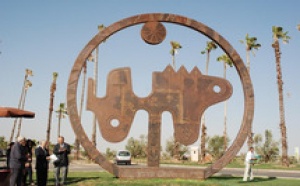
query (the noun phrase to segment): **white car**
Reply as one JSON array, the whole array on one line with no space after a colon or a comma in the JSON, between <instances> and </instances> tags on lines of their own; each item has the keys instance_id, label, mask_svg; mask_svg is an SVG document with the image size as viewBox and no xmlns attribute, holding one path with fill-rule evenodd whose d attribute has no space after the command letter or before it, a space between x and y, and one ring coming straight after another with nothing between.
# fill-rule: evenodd
<instances>
[{"instance_id":1,"label":"white car","mask_svg":"<svg viewBox=\"0 0 300 186\"><path fill-rule=\"evenodd\" d=\"M123 163L127 165L131 165L131 153L129 151L125 150L121 150L117 151L115 159L115 162L118 166L118 164Z\"/></svg>"}]
</instances>

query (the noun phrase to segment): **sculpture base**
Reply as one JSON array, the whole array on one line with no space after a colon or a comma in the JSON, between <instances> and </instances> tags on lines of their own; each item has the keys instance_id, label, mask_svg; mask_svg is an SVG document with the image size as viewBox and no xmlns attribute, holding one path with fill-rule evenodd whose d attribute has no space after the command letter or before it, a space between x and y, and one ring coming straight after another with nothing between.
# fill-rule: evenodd
<instances>
[{"instance_id":1,"label":"sculpture base","mask_svg":"<svg viewBox=\"0 0 300 186\"><path fill-rule=\"evenodd\" d=\"M204 169L196 168L188 168L168 167L119 167L119 169L117 177L121 178L122 179L138 179L159 178L173 178L192 179L203 180L205 179L204 174Z\"/></svg>"}]
</instances>

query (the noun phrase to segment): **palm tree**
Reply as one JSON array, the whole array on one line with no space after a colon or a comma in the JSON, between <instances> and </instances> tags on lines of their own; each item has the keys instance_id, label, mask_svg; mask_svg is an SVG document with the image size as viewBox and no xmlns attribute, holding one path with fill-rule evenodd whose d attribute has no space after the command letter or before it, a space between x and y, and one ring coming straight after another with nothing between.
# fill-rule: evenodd
<instances>
[{"instance_id":1,"label":"palm tree","mask_svg":"<svg viewBox=\"0 0 300 186\"><path fill-rule=\"evenodd\" d=\"M33 74L32 70L28 69L25 70L25 75L23 84L20 98L19 100L18 109L20 109L23 101L24 93L26 84L28 77L29 76L33 76ZM14 133L16 126L18 118L17 120L17 117L14 121L14 123L12 129L9 143L12 142Z\"/></svg>"},{"instance_id":2,"label":"palm tree","mask_svg":"<svg viewBox=\"0 0 300 186\"><path fill-rule=\"evenodd\" d=\"M246 34L245 40L241 40L239 41L243 44L245 44L246 50L246 60L248 73L250 73L250 50L252 53L254 57L255 55L255 54L253 50L254 49L258 50L261 46L261 44L257 43L255 42L257 42L257 38L255 37L250 37L248 36L250 35Z\"/></svg>"},{"instance_id":3,"label":"palm tree","mask_svg":"<svg viewBox=\"0 0 300 186\"><path fill-rule=\"evenodd\" d=\"M81 95L80 106L79 115L80 121L81 121L83 109L84 98L85 92L86 77L87 71L87 62L86 60L83 66L83 75L82 86ZM75 150L74 159L77 160L79 159L80 143L76 135L75 140L75 144L74 142L75 148Z\"/></svg>"},{"instance_id":4,"label":"palm tree","mask_svg":"<svg viewBox=\"0 0 300 186\"><path fill-rule=\"evenodd\" d=\"M212 41L208 41L206 46L205 50L201 51L201 54L206 54L206 73L204 74L208 75L208 70L210 58L210 52L213 50L217 49L218 47L215 42Z\"/></svg>"},{"instance_id":5,"label":"palm tree","mask_svg":"<svg viewBox=\"0 0 300 186\"><path fill-rule=\"evenodd\" d=\"M261 44L257 43L257 38L255 37L249 37L248 33L247 32L245 39L246 40L241 40L239 41L243 44L245 44L246 52L246 60L248 73L250 74L250 50L252 53L254 57L255 55L255 54L253 50L254 49L258 50L261 46ZM248 147L250 148L252 146L253 142L252 133L253 135L252 128L252 124L248 133Z\"/></svg>"},{"instance_id":6,"label":"palm tree","mask_svg":"<svg viewBox=\"0 0 300 186\"><path fill-rule=\"evenodd\" d=\"M289 33L287 32L283 32L283 28L281 27L274 26L272 27L273 37L273 42L272 47L274 48L276 61L277 81L278 86L279 98L279 102L280 122L280 127L282 140L282 165L286 166L287 167L289 166L288 155L287 149L288 149L287 143L287 139L285 119L284 105L283 96L283 87L282 74L280 58L281 52L280 53L279 39L282 39L283 43L288 43L290 38L287 34Z\"/></svg>"},{"instance_id":7,"label":"palm tree","mask_svg":"<svg viewBox=\"0 0 300 186\"><path fill-rule=\"evenodd\" d=\"M201 128L201 141L200 145L201 153L201 159L200 157L201 162L203 162L205 158L206 152L205 146L206 138L206 132L207 128L205 122L205 114L203 114ZM208 75L208 71L210 58L210 52L213 50L217 49L218 46L217 46L215 42L212 41L208 41L206 46L205 50L201 51L201 54L206 54L206 69L205 74Z\"/></svg>"},{"instance_id":8,"label":"palm tree","mask_svg":"<svg viewBox=\"0 0 300 186\"><path fill-rule=\"evenodd\" d=\"M24 109L25 101L27 93L27 91L32 85L32 83L28 80L26 80L24 91L23 99L22 102L21 107L22 111ZM15 138L17 141L17 137L20 136L21 126L22 122L22 118L20 118L19 121L18 126L18 130L16 135Z\"/></svg>"},{"instance_id":9,"label":"palm tree","mask_svg":"<svg viewBox=\"0 0 300 186\"><path fill-rule=\"evenodd\" d=\"M172 56L172 64L174 71L176 71L175 56L175 55L179 49L183 48L182 47L179 42L173 41L170 42L172 49L171 47L170 53ZM175 153L174 157L177 158L179 158L179 151L178 146L175 146L174 153L175 151ZM177 141L176 144L178 143Z\"/></svg>"},{"instance_id":10,"label":"palm tree","mask_svg":"<svg viewBox=\"0 0 300 186\"><path fill-rule=\"evenodd\" d=\"M217 59L217 61L222 61L223 63L223 75L224 79L226 79L226 75L227 65L230 67L234 66L232 61L228 56L229 55L224 54L220 56ZM223 134L224 142L224 152L226 151L227 147L227 142L228 144L227 139L227 100L225 101L224 110L224 130Z\"/></svg>"},{"instance_id":11,"label":"palm tree","mask_svg":"<svg viewBox=\"0 0 300 186\"><path fill-rule=\"evenodd\" d=\"M52 83L50 89L50 100L49 111L48 122L46 134L47 135L46 138L47 141L50 141L50 132L51 128L52 116L54 101L54 94L56 90L56 82L58 75L58 73L57 72L53 72L53 76Z\"/></svg>"},{"instance_id":12,"label":"palm tree","mask_svg":"<svg viewBox=\"0 0 300 186\"><path fill-rule=\"evenodd\" d=\"M172 56L172 65L174 70L176 71L175 59L175 55L179 49L183 48L182 47L179 42L173 41L170 42L172 49L171 47L170 53Z\"/></svg>"},{"instance_id":13,"label":"palm tree","mask_svg":"<svg viewBox=\"0 0 300 186\"><path fill-rule=\"evenodd\" d=\"M96 51L95 60L91 60L94 61L94 95L97 95L98 76L98 61L99 45L96 49ZM96 130L97 124L96 115L94 114L93 122L92 135L92 142L95 147L96 145ZM100 32L105 29L105 26L102 24L98 26L98 31Z\"/></svg>"},{"instance_id":14,"label":"palm tree","mask_svg":"<svg viewBox=\"0 0 300 186\"><path fill-rule=\"evenodd\" d=\"M65 103L60 103L58 110L56 110L56 113L58 113L58 137L60 136L60 132L61 120L63 117L64 119L67 114L67 109L65 107Z\"/></svg>"}]
</instances>

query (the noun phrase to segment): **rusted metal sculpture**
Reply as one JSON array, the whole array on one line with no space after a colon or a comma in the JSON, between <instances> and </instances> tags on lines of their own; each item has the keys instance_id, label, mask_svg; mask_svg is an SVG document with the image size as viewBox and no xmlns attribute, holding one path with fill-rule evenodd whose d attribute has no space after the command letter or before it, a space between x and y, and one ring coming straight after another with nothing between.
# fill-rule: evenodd
<instances>
[{"instance_id":1,"label":"rusted metal sculpture","mask_svg":"<svg viewBox=\"0 0 300 186\"><path fill-rule=\"evenodd\" d=\"M103 168L117 177L124 178L151 178L155 177L166 178L182 178L203 179L207 178L217 172L229 163L235 156L243 145L250 127L253 118L254 106L254 96L251 81L245 65L237 53L227 41L221 36L210 28L194 20L178 15L154 13L156 14L143 14L127 18L113 24L97 34L86 46L79 55L75 62L69 78L67 91L68 111L73 129L81 143L91 158ZM107 81L107 90L105 98L97 98L92 92L93 80L89 79L89 88L87 106L88 109L96 114L103 138L111 142L121 142L128 134L135 114L140 108L149 112L148 135L148 158L147 167L120 167L109 162L93 145L85 133L81 125L78 114L77 103L77 92L78 80L85 61L93 50L106 39L117 32L130 26L144 23L141 33L142 38L146 43L155 45L161 43L164 39L166 35L166 30L162 23L164 22L173 23L188 27L205 35L218 44L232 60L239 74L243 87L245 100L244 111L244 115L240 130L235 140L222 157L209 167L201 169L197 168L181 168L159 167L161 126L161 112L168 111L172 113L176 141L186 145L193 144L199 137L200 119L203 111L213 104L226 100L231 96L232 92L231 84L226 79L203 75L196 67L189 73L183 66L176 72L169 65L161 72L153 72L152 92L147 98L140 98L135 95L132 90L130 68L123 68L112 70L109 74ZM118 119L119 125L114 127L111 122ZM215 91L217 86L220 91Z\"/></svg>"}]
</instances>

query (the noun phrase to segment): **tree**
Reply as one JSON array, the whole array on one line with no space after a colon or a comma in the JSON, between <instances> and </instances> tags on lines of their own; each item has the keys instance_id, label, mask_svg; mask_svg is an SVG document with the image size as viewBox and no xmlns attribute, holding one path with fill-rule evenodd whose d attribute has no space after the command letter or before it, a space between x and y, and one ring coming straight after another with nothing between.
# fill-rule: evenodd
<instances>
[{"instance_id":1,"label":"tree","mask_svg":"<svg viewBox=\"0 0 300 186\"><path fill-rule=\"evenodd\" d=\"M108 147L107 146L105 154L107 159L112 159L114 156L115 158L116 152L115 150L112 150Z\"/></svg>"},{"instance_id":2,"label":"tree","mask_svg":"<svg viewBox=\"0 0 300 186\"><path fill-rule=\"evenodd\" d=\"M208 71L210 59L210 52L213 50L217 49L218 47L215 42L212 41L208 41L206 46L205 50L201 51L201 54L206 54L206 70L205 74L208 75Z\"/></svg>"},{"instance_id":3,"label":"tree","mask_svg":"<svg viewBox=\"0 0 300 186\"><path fill-rule=\"evenodd\" d=\"M170 139L166 141L166 152L172 157L176 159L181 159L181 158L188 150L188 148L180 143L176 142L174 138L172 136ZM177 151L179 152L176 152Z\"/></svg>"},{"instance_id":4,"label":"tree","mask_svg":"<svg viewBox=\"0 0 300 186\"><path fill-rule=\"evenodd\" d=\"M265 130L265 138L263 143L263 139L261 134L259 134L255 135L254 138L255 149L256 153L262 156L262 160L266 163L267 163L270 161L275 160L276 157L279 153L279 143L273 140L273 136L271 130Z\"/></svg>"},{"instance_id":5,"label":"tree","mask_svg":"<svg viewBox=\"0 0 300 186\"><path fill-rule=\"evenodd\" d=\"M205 146L206 140L206 135L207 135L206 131L207 129L205 121L205 115L204 113L202 117L201 132L201 140L200 145L201 153L200 157L201 156L200 160L202 163L205 158L206 152ZM217 46L215 42L211 41L208 41L206 46L205 50L201 51L201 54L206 54L206 68L205 75L208 75L208 71L210 58L210 52L213 50L217 49L218 46Z\"/></svg>"},{"instance_id":6,"label":"tree","mask_svg":"<svg viewBox=\"0 0 300 186\"><path fill-rule=\"evenodd\" d=\"M141 157L146 158L147 156L147 155L148 139L147 141L148 137L148 136L143 134L142 135L141 134L139 138L140 140L140 144L142 148L142 152Z\"/></svg>"},{"instance_id":7,"label":"tree","mask_svg":"<svg viewBox=\"0 0 300 186\"><path fill-rule=\"evenodd\" d=\"M87 69L87 62L86 60L83 66L83 73L82 86L81 93L80 106L79 113L80 123L81 121L83 109L83 105L84 101L86 79ZM77 160L79 159L80 145L80 143L77 137L78 136L75 136L75 140L74 144L75 150L74 159ZM92 57L91 55L90 58Z\"/></svg>"},{"instance_id":8,"label":"tree","mask_svg":"<svg viewBox=\"0 0 300 186\"><path fill-rule=\"evenodd\" d=\"M226 78L226 76L227 66L231 67L233 66L233 62L232 61L228 56L229 55L224 54L220 56L217 59L218 62L222 61L223 63L223 76L225 80ZM225 101L224 110L224 130L223 135L224 141L223 145L224 143L224 151L226 151L228 142L227 141L227 100Z\"/></svg>"},{"instance_id":9,"label":"tree","mask_svg":"<svg viewBox=\"0 0 300 186\"><path fill-rule=\"evenodd\" d=\"M139 139L135 139L132 137L128 139L126 147L125 146L126 150L127 150L131 152L131 156L134 158L141 157L146 157L146 150L145 152L147 141L145 139L144 135L141 135L140 137L140 141Z\"/></svg>"},{"instance_id":10,"label":"tree","mask_svg":"<svg viewBox=\"0 0 300 186\"><path fill-rule=\"evenodd\" d=\"M225 139L224 136L214 135L213 137L209 138L208 143L208 152L213 156L215 160L220 158L224 153L225 152L224 147L228 145L229 138L226 136L226 140L223 139ZM227 144L225 144L226 142Z\"/></svg>"},{"instance_id":11,"label":"tree","mask_svg":"<svg viewBox=\"0 0 300 186\"><path fill-rule=\"evenodd\" d=\"M175 56L176 53L177 55L177 51L182 48L182 47L179 42L173 41L170 42L172 49L171 47L170 53L172 56L172 65L174 70L176 71Z\"/></svg>"},{"instance_id":12,"label":"tree","mask_svg":"<svg viewBox=\"0 0 300 186\"><path fill-rule=\"evenodd\" d=\"M261 46L261 44L257 43L257 38L255 37L249 37L249 35L247 32L245 39L246 40L241 40L239 41L243 44L245 44L246 52L246 61L248 73L250 73L250 50L252 53L254 57L255 55L255 54L253 50L254 49L258 50Z\"/></svg>"},{"instance_id":13,"label":"tree","mask_svg":"<svg viewBox=\"0 0 300 186\"><path fill-rule=\"evenodd\" d=\"M58 110L56 110L56 113L58 113L58 132L57 134L59 138L60 135L61 119L62 119L63 117L64 119L67 114L67 110L65 106L65 103L60 103Z\"/></svg>"},{"instance_id":14,"label":"tree","mask_svg":"<svg viewBox=\"0 0 300 186\"><path fill-rule=\"evenodd\" d=\"M32 70L28 69L25 70L25 75L23 84L20 98L19 100L18 109L21 109L22 103L24 99L23 100L25 89L26 83L28 79L29 76L33 76L33 74ZM14 123L12 129L10 138L9 142L12 142L14 134L14 133L18 119L17 117L14 121Z\"/></svg>"},{"instance_id":15,"label":"tree","mask_svg":"<svg viewBox=\"0 0 300 186\"><path fill-rule=\"evenodd\" d=\"M94 95L97 95L98 76L98 60L99 46L97 46L95 54L96 52L95 58L94 60L90 60L94 62ZM92 136L92 143L93 143L95 147L96 145L96 137L97 123L96 125L97 121L95 113L94 116L93 121ZM98 31L100 32L105 29L105 26L102 24L98 26ZM93 59L93 56L92 57Z\"/></svg>"},{"instance_id":16,"label":"tree","mask_svg":"<svg viewBox=\"0 0 300 186\"><path fill-rule=\"evenodd\" d=\"M284 104L283 95L283 87L282 74L281 63L280 59L281 55L279 43L279 39L282 39L283 43L288 43L290 38L290 36L286 35L289 33L287 32L283 32L283 28L281 27L274 26L272 27L273 37L273 42L272 46L274 49L275 53L276 65L277 77L277 81L279 96L279 106L280 120L280 124L279 124L281 132L282 152L282 165L287 167L289 166L288 155L287 136L285 120Z\"/></svg>"},{"instance_id":17,"label":"tree","mask_svg":"<svg viewBox=\"0 0 300 186\"><path fill-rule=\"evenodd\" d=\"M6 149L9 143L6 141L4 136L0 136L0 149Z\"/></svg>"},{"instance_id":18,"label":"tree","mask_svg":"<svg viewBox=\"0 0 300 186\"><path fill-rule=\"evenodd\" d=\"M170 53L172 57L172 65L175 72L176 70L175 55L176 53L177 55L178 50L182 48L181 44L180 43L175 41L171 41L170 44L171 44L171 48ZM178 157L178 149L175 149L176 154ZM179 146L174 147L176 148Z\"/></svg>"},{"instance_id":19,"label":"tree","mask_svg":"<svg viewBox=\"0 0 300 186\"><path fill-rule=\"evenodd\" d=\"M54 101L54 96L56 89L56 82L58 75L58 73L57 72L53 72L53 76L52 83L50 89L50 98L49 111L48 122L46 134L46 140L49 141L50 141L50 132L51 128L52 116Z\"/></svg>"},{"instance_id":20,"label":"tree","mask_svg":"<svg viewBox=\"0 0 300 186\"><path fill-rule=\"evenodd\" d=\"M257 38L255 37L249 37L249 36L247 32L245 39L246 40L241 40L239 41L243 44L245 44L246 52L246 59L247 69L250 76L250 50L252 53L254 57L255 55L255 54L253 50L254 49L258 50L261 46L261 44L257 43ZM252 128L252 124L248 133L248 147L251 147L253 143L252 133L253 135Z\"/></svg>"}]
</instances>

